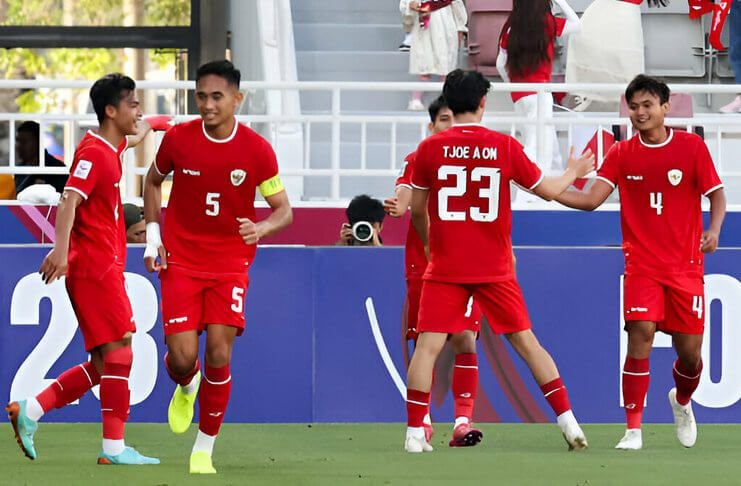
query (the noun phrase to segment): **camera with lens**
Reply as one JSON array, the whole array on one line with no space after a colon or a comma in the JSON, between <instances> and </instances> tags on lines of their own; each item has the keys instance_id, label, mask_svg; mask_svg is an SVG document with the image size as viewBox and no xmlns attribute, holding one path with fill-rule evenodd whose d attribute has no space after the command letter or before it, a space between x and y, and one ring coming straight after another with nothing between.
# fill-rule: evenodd
<instances>
[{"instance_id":1,"label":"camera with lens","mask_svg":"<svg viewBox=\"0 0 741 486\"><path fill-rule=\"evenodd\" d=\"M346 210L347 220L349 222L344 224L345 231L350 230L343 244L351 246L377 246L381 244L380 233L385 214L382 203L378 200L366 195L361 195L353 198Z\"/></svg>"}]
</instances>

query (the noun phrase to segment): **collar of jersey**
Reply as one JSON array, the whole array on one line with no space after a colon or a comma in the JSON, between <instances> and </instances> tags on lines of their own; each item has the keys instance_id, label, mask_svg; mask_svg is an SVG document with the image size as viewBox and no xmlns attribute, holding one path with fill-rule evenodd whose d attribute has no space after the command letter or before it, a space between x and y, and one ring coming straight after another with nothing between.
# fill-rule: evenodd
<instances>
[{"instance_id":1,"label":"collar of jersey","mask_svg":"<svg viewBox=\"0 0 741 486\"><path fill-rule=\"evenodd\" d=\"M232 140L235 136L237 132L239 122L237 121L235 116L235 122L233 130L231 134L227 138L223 139L216 139L210 136L207 132L205 128L205 124L202 120L202 131L205 137L210 141L216 143L226 143Z\"/></svg>"},{"instance_id":2,"label":"collar of jersey","mask_svg":"<svg viewBox=\"0 0 741 486\"><path fill-rule=\"evenodd\" d=\"M648 148L660 148L666 146L672 140L673 136L673 129L671 128L670 127L669 132L667 138L664 142L657 144L650 144L643 141L639 132L638 136L639 140L642 145Z\"/></svg>"},{"instance_id":3,"label":"collar of jersey","mask_svg":"<svg viewBox=\"0 0 741 486\"><path fill-rule=\"evenodd\" d=\"M486 126L482 123L461 123L459 124L455 124L451 127L475 127L486 128Z\"/></svg>"},{"instance_id":4,"label":"collar of jersey","mask_svg":"<svg viewBox=\"0 0 741 486\"><path fill-rule=\"evenodd\" d=\"M87 133L103 142L115 152L113 153L118 153L117 149L111 143L101 136L89 129Z\"/></svg>"}]
</instances>

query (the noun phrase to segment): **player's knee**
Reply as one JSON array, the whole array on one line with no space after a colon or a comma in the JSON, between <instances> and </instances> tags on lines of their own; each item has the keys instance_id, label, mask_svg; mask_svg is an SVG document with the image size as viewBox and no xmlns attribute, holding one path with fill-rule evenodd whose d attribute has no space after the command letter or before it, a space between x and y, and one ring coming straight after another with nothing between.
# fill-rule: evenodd
<instances>
[{"instance_id":1,"label":"player's knee","mask_svg":"<svg viewBox=\"0 0 741 486\"><path fill-rule=\"evenodd\" d=\"M460 334L456 334L451 337L451 343L453 347L456 354L467 353L476 353L476 342L475 335L469 332L465 332Z\"/></svg>"},{"instance_id":2,"label":"player's knee","mask_svg":"<svg viewBox=\"0 0 741 486\"><path fill-rule=\"evenodd\" d=\"M171 372L179 376L185 375L191 372L195 366L197 359L197 351L181 349L177 350L170 349L167 354L167 365Z\"/></svg>"},{"instance_id":3,"label":"player's knee","mask_svg":"<svg viewBox=\"0 0 741 486\"><path fill-rule=\"evenodd\" d=\"M107 352L103 356L104 365L116 365L130 368L133 361L133 352L131 346L123 346Z\"/></svg>"},{"instance_id":4,"label":"player's knee","mask_svg":"<svg viewBox=\"0 0 741 486\"><path fill-rule=\"evenodd\" d=\"M701 360L701 354L700 349L696 351L682 353L682 355L678 356L680 362L684 370L698 370Z\"/></svg>"},{"instance_id":5,"label":"player's knee","mask_svg":"<svg viewBox=\"0 0 741 486\"><path fill-rule=\"evenodd\" d=\"M229 364L231 355L230 347L226 344L218 344L216 345L208 346L205 355L206 364L211 367L222 367Z\"/></svg>"}]
</instances>

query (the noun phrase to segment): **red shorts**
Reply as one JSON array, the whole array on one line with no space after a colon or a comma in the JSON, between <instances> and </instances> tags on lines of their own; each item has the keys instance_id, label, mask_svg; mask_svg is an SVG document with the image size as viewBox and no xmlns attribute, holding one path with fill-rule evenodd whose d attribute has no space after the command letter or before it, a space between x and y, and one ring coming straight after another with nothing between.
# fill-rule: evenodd
<instances>
[{"instance_id":1,"label":"red shorts","mask_svg":"<svg viewBox=\"0 0 741 486\"><path fill-rule=\"evenodd\" d=\"M195 275L170 265L166 270L160 271L163 321L165 336L194 330L200 333L210 324L227 325L238 329L237 335L241 335L245 329L244 303L248 282L248 274L231 274L208 276Z\"/></svg>"},{"instance_id":2,"label":"red shorts","mask_svg":"<svg viewBox=\"0 0 741 486\"><path fill-rule=\"evenodd\" d=\"M704 282L702 277L651 277L639 275L625 275L623 285L624 292L623 299L624 321L648 321L657 323L658 330L667 333L702 334L704 330L705 304L704 293Z\"/></svg>"},{"instance_id":3,"label":"red shorts","mask_svg":"<svg viewBox=\"0 0 741 486\"><path fill-rule=\"evenodd\" d=\"M452 334L467 330L466 321L459 318L461 309L465 308L471 295L486 316L492 330L499 335L531 329L531 325L520 287L515 279L505 281L473 284L463 284L424 280L420 302L419 321L417 327L418 332L440 332Z\"/></svg>"},{"instance_id":4,"label":"red shorts","mask_svg":"<svg viewBox=\"0 0 741 486\"><path fill-rule=\"evenodd\" d=\"M407 339L416 340L419 333L417 328L421 297L423 285L423 280L421 279L407 279ZM481 310L477 303L470 299L463 307L459 308L456 319L461 321L460 326L467 330L471 330L477 333L480 331L480 322L482 314Z\"/></svg>"},{"instance_id":5,"label":"red shorts","mask_svg":"<svg viewBox=\"0 0 741 486\"><path fill-rule=\"evenodd\" d=\"M65 284L84 339L86 352L101 345L121 340L127 333L136 331L131 304L125 289L124 274L119 268L113 267L99 279L72 277L66 277Z\"/></svg>"}]
</instances>

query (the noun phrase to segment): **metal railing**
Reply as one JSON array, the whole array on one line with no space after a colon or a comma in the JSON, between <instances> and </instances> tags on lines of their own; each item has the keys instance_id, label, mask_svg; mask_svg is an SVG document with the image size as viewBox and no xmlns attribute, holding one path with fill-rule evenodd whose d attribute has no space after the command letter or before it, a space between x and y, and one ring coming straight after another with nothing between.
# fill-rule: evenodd
<instances>
[{"instance_id":1,"label":"metal railing","mask_svg":"<svg viewBox=\"0 0 741 486\"><path fill-rule=\"evenodd\" d=\"M352 112L343 109L343 99L369 92L383 92L440 91L441 83L373 82L242 82L241 88L249 94L259 91L325 92L331 96L325 109L294 115L270 115L254 113L237 116L240 120L254 127L270 140L285 126L300 127L302 146L300 160L279 160L283 176L306 180L313 177L329 178L329 190L319 198L331 201L342 200L342 186L347 177L382 177L391 192L394 178L408 149L426 137L427 113L373 112ZM548 125L554 125L561 136L565 133L567 147L572 144L575 127L584 126L610 129L615 125L626 127L630 136L630 120L615 113L557 113L552 117L545 117L539 108L534 119L515 115L511 112L487 111L483 123L491 128L515 135L518 126L534 123L541 134ZM65 125L64 155L67 166L71 163L75 147L86 126L96 126L94 114L32 113L0 113L0 123L9 123L9 165L0 167L0 174L33 173L65 174L66 168L17 166L13 152L16 124L23 120L36 120L43 126L57 124ZM670 118L672 126L703 126L708 144L722 179L741 178L741 159L733 148L737 134L741 134L741 116L696 113L692 118ZM544 92L590 92L613 93L616 100L625 87L621 85L492 83L491 93L507 93L515 91ZM86 81L0 80L0 90L23 89L77 90L86 91L91 84ZM671 86L672 91L693 94L737 94L739 87L732 85L681 84ZM135 178L144 174L150 161L137 161L132 153L126 157L127 182L124 186L128 198L138 197ZM192 81L170 82L138 81L137 89L164 91L172 90L189 91L195 89ZM388 131L388 137L380 142L387 150L387 157L369 152L369 131L379 126ZM348 143L359 148L357 159L343 161L342 150ZM360 130L359 139L351 141L343 137L343 130L354 126ZM329 146L328 156L317 155L314 148L321 144ZM598 137L598 159L604 156L601 137ZM307 199L306 194L292 194L293 199ZM190 119L193 115L176 115L176 120ZM741 204L741 192L737 202Z\"/></svg>"}]
</instances>

